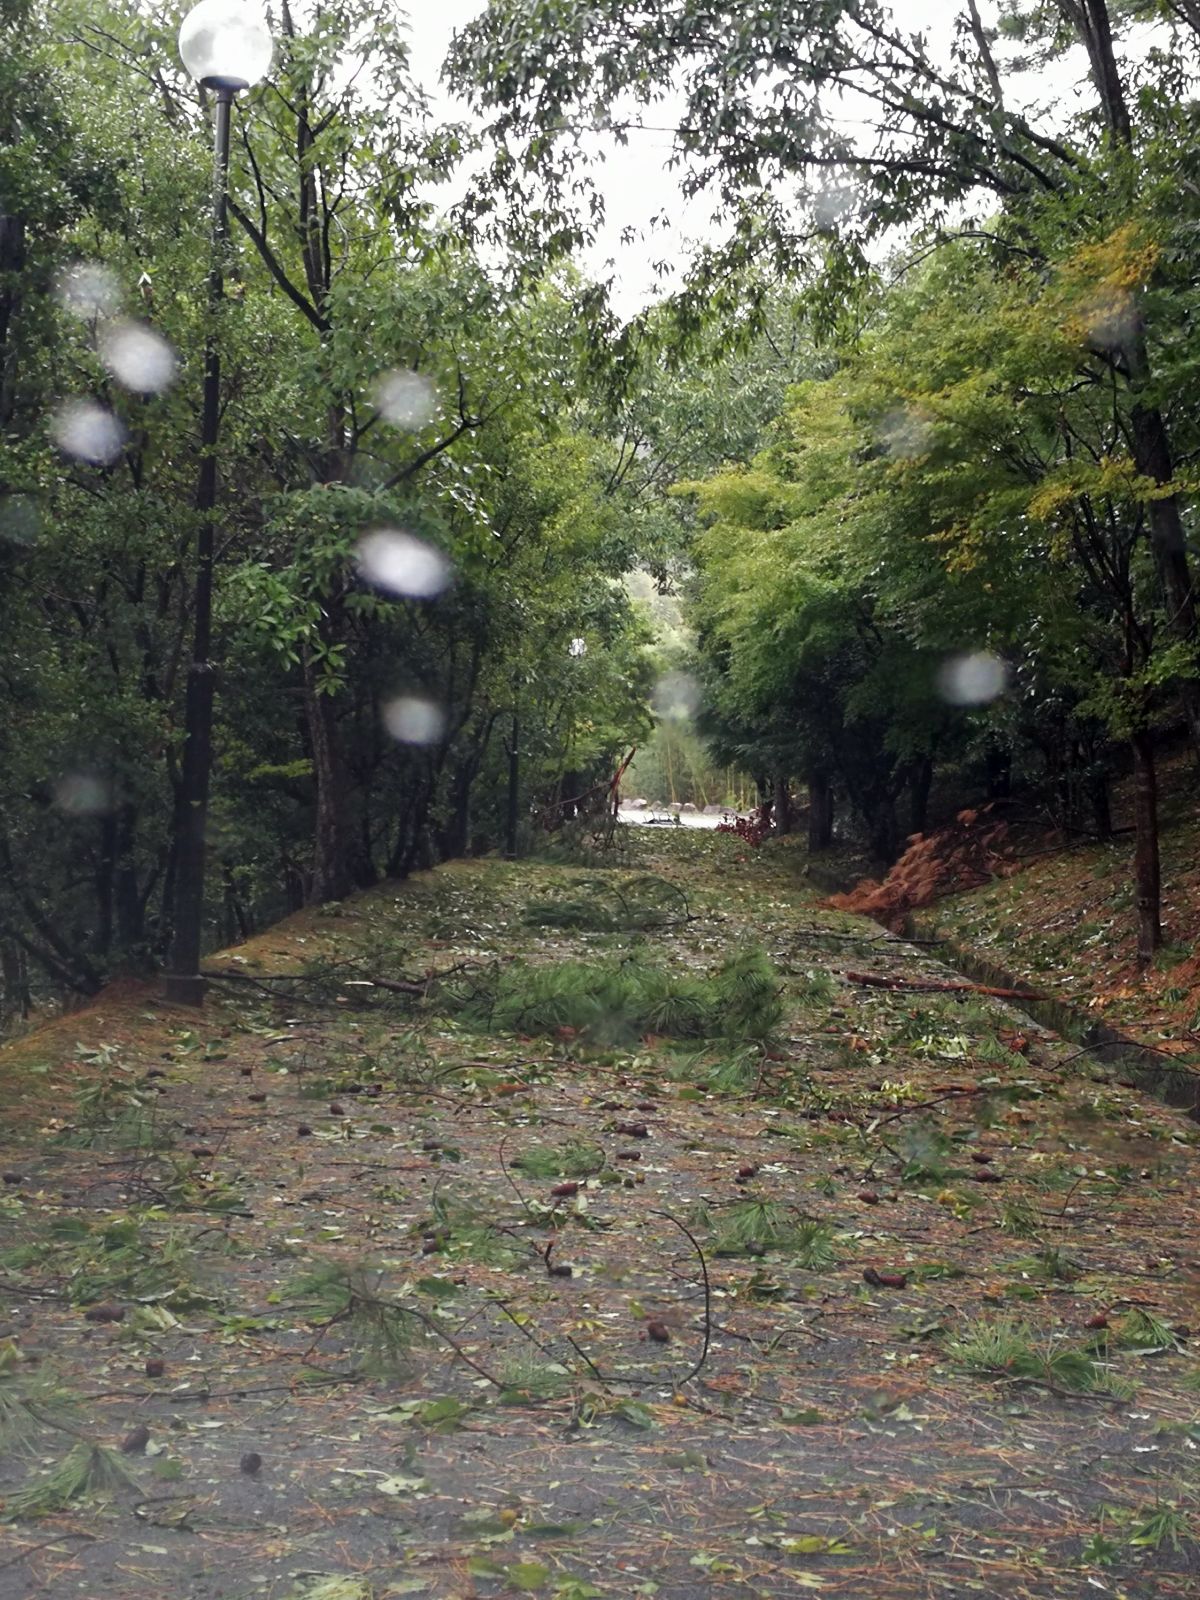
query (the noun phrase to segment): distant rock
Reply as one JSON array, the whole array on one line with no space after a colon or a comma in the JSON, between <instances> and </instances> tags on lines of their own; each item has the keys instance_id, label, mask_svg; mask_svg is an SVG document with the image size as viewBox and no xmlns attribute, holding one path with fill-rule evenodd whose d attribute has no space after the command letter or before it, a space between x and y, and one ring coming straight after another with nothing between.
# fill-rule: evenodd
<instances>
[{"instance_id":1,"label":"distant rock","mask_svg":"<svg viewBox=\"0 0 1200 1600\"><path fill-rule=\"evenodd\" d=\"M721 816L727 813L728 808L720 805L710 804L703 807L703 814L710 816Z\"/></svg>"},{"instance_id":2,"label":"distant rock","mask_svg":"<svg viewBox=\"0 0 1200 1600\"><path fill-rule=\"evenodd\" d=\"M685 813L695 813L698 809L694 803L688 802L683 804L679 809Z\"/></svg>"},{"instance_id":3,"label":"distant rock","mask_svg":"<svg viewBox=\"0 0 1200 1600\"><path fill-rule=\"evenodd\" d=\"M626 802L627 809L636 810L644 810L648 809L649 803L645 798L635 798Z\"/></svg>"}]
</instances>

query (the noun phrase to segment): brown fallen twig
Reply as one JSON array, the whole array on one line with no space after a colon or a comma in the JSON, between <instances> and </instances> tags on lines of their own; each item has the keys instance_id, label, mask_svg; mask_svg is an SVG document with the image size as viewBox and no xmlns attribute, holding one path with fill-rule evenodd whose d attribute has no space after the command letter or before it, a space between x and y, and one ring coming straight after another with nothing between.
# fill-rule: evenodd
<instances>
[{"instance_id":1,"label":"brown fallen twig","mask_svg":"<svg viewBox=\"0 0 1200 1600\"><path fill-rule=\"evenodd\" d=\"M1017 1001L1036 1001L1044 998L1034 991L1012 989L966 982L899 978L844 969L842 975L847 981L859 985L899 991L908 990L937 993L966 993Z\"/></svg>"},{"instance_id":2,"label":"brown fallen twig","mask_svg":"<svg viewBox=\"0 0 1200 1600\"><path fill-rule=\"evenodd\" d=\"M986 1093L985 1087L976 1085L955 1086L936 1096L923 1102L912 1102L900 1107L896 1110L874 1120L863 1130L865 1138L873 1136L879 1128L899 1120L915 1112L930 1110L947 1101L960 1098L976 1096Z\"/></svg>"},{"instance_id":3,"label":"brown fallen twig","mask_svg":"<svg viewBox=\"0 0 1200 1600\"><path fill-rule=\"evenodd\" d=\"M53 1548L56 1545L68 1540L82 1540L88 1542L95 1542L97 1536L83 1531L68 1532L64 1531L39 1543L23 1547L13 1556L0 1563L0 1571L8 1569L21 1563L41 1551Z\"/></svg>"},{"instance_id":4,"label":"brown fallen twig","mask_svg":"<svg viewBox=\"0 0 1200 1600\"><path fill-rule=\"evenodd\" d=\"M322 1007L327 1003L322 1000L298 991L290 991L285 994L270 987L270 981L281 981L277 979L272 980L269 975L263 978L256 977L249 974L208 970L201 975L209 981L245 983L276 1000L286 1000L289 1005L296 1003L312 1007ZM292 980L299 981L299 974ZM289 979L293 975L284 975Z\"/></svg>"},{"instance_id":5,"label":"brown fallen twig","mask_svg":"<svg viewBox=\"0 0 1200 1600\"><path fill-rule=\"evenodd\" d=\"M164 1400L172 1403L192 1401L206 1403L216 1399L247 1399L270 1393L296 1393L296 1379L289 1382L227 1389L201 1388L181 1391L168 1388L146 1389L114 1389L91 1393L83 1397L88 1403L111 1398L131 1400ZM302 1387L306 1390L346 1384L357 1384L366 1381L366 1375L356 1370L343 1373L324 1373L318 1377L306 1379Z\"/></svg>"},{"instance_id":6,"label":"brown fallen twig","mask_svg":"<svg viewBox=\"0 0 1200 1600\"><path fill-rule=\"evenodd\" d=\"M1014 1387L1034 1387L1061 1399L1072 1400L1092 1401L1104 1404L1122 1406L1129 1404L1128 1398L1095 1390L1068 1390L1036 1376L997 1374L1003 1382Z\"/></svg>"},{"instance_id":7,"label":"brown fallen twig","mask_svg":"<svg viewBox=\"0 0 1200 1600\"><path fill-rule=\"evenodd\" d=\"M532 1207L513 1177L505 1159L505 1147L509 1134L506 1133L501 1139L497 1151L498 1160L503 1176L515 1195L526 1215L535 1221L539 1220ZM548 1264L549 1249L546 1255L547 1268Z\"/></svg>"},{"instance_id":8,"label":"brown fallen twig","mask_svg":"<svg viewBox=\"0 0 1200 1600\"><path fill-rule=\"evenodd\" d=\"M511 1309L506 1301L498 1299L495 1303L518 1331L549 1359L554 1360L554 1352L540 1341ZM606 1378L587 1354L570 1334L562 1335L588 1368L595 1382L607 1390L610 1381L622 1382Z\"/></svg>"},{"instance_id":9,"label":"brown fallen twig","mask_svg":"<svg viewBox=\"0 0 1200 1600\"><path fill-rule=\"evenodd\" d=\"M464 1364L498 1390L503 1391L508 1385L489 1371L470 1356L450 1333L419 1309L405 1306L405 1310L417 1320L422 1323L431 1334L450 1348Z\"/></svg>"},{"instance_id":10,"label":"brown fallen twig","mask_svg":"<svg viewBox=\"0 0 1200 1600\"><path fill-rule=\"evenodd\" d=\"M1154 1054L1163 1057L1167 1064L1158 1070L1174 1070L1194 1076L1200 1076L1200 1071L1192 1064L1182 1060L1169 1050L1130 1037L1097 1042L1082 1047L1055 1063L1058 1068L1066 1066L1083 1057L1110 1048L1118 1048Z\"/></svg>"}]
</instances>

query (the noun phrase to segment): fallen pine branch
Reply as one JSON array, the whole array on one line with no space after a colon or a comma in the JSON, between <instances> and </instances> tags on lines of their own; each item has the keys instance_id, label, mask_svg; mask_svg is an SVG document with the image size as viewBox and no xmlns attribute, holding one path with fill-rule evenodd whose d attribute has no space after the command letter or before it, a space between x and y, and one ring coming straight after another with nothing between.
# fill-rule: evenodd
<instances>
[{"instance_id":1,"label":"fallen pine branch","mask_svg":"<svg viewBox=\"0 0 1200 1600\"><path fill-rule=\"evenodd\" d=\"M891 977L886 975L844 970L841 975L848 981L861 986L876 987L896 991L909 990L936 993L966 993L1017 1001L1037 1001L1044 998L1034 991L1014 989L959 981L929 980Z\"/></svg>"},{"instance_id":2,"label":"fallen pine branch","mask_svg":"<svg viewBox=\"0 0 1200 1600\"><path fill-rule=\"evenodd\" d=\"M389 978L366 972L356 965L345 963L316 971L278 974L249 973L228 969L205 969L201 975L210 980L246 984L272 995L278 993L271 985L291 985L286 994L287 1001L315 1005L325 1005L327 1000L306 995L296 986L329 985L340 988L375 989L417 999L426 999L432 986L463 973L490 967L493 963L465 960L447 968L430 970L418 978Z\"/></svg>"},{"instance_id":3,"label":"fallen pine branch","mask_svg":"<svg viewBox=\"0 0 1200 1600\"><path fill-rule=\"evenodd\" d=\"M357 986L378 988L388 992L402 994L424 999L428 991L429 984L435 976L441 976L441 974L436 974L423 981L401 980L388 979L374 976L348 980Z\"/></svg>"},{"instance_id":4,"label":"fallen pine branch","mask_svg":"<svg viewBox=\"0 0 1200 1600\"><path fill-rule=\"evenodd\" d=\"M432 974L425 981L395 980L377 977L345 979L338 977L336 970L327 973L251 974L228 970L206 969L201 975L211 981L244 983L271 993L276 992L269 987L273 984L311 984L323 981L341 984L350 983L356 986L373 987L421 998L427 993L428 984L442 974ZM287 997L289 1001L307 997L289 993ZM344 969L353 972L358 969Z\"/></svg>"},{"instance_id":5,"label":"fallen pine branch","mask_svg":"<svg viewBox=\"0 0 1200 1600\"><path fill-rule=\"evenodd\" d=\"M299 992L288 992L285 996L270 987L271 982L291 981L296 982L304 981L300 975L289 975L257 977L249 974L227 971L206 970L200 975L209 981L245 983L276 999L286 998L289 1003L298 1003L311 1006L321 1006L325 1002Z\"/></svg>"}]
</instances>

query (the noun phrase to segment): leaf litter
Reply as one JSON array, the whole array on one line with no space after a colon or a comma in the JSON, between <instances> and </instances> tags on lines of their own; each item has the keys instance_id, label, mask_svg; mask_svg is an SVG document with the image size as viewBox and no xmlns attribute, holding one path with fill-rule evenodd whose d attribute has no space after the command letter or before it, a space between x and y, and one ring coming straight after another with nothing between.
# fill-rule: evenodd
<instances>
[{"instance_id":1,"label":"leaf litter","mask_svg":"<svg viewBox=\"0 0 1200 1600\"><path fill-rule=\"evenodd\" d=\"M1197 1130L992 996L931 986L956 981L925 949L880 939L870 923L817 905L789 854L727 838L644 833L610 867L463 862L288 921L208 964L251 980L216 983L202 1018L130 991L0 1052L16 1111L1 1151L0 1372L0 1596L81 1593L378 1600L390 1595L711 1596L1184 1595L1195 1593L1200 1385L1195 1351Z\"/></svg>"}]
</instances>

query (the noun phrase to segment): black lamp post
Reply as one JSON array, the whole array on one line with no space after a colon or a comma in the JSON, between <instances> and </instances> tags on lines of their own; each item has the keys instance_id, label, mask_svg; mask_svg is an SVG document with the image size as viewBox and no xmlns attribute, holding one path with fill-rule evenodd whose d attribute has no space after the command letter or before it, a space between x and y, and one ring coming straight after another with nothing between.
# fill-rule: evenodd
<instances>
[{"instance_id":1,"label":"black lamp post","mask_svg":"<svg viewBox=\"0 0 1200 1600\"><path fill-rule=\"evenodd\" d=\"M207 984L200 972L208 801L212 754L214 667L210 657L220 371L217 319L223 296L224 261L227 244L227 196L232 102L236 94L262 79L271 64L272 42L265 18L248 0L202 0L180 26L179 49L186 70L215 96L214 157L200 468L196 493L197 525L193 647L186 685L185 741L174 829L175 874L172 941L165 986L167 999L202 1007Z\"/></svg>"}]
</instances>

